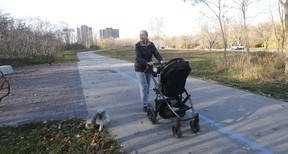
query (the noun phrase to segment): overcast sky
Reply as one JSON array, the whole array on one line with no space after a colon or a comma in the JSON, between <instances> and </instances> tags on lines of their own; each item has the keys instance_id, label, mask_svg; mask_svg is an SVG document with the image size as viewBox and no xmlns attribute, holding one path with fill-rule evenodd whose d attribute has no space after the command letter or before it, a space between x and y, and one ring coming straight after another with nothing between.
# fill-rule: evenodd
<instances>
[{"instance_id":1,"label":"overcast sky","mask_svg":"<svg viewBox=\"0 0 288 154\"><path fill-rule=\"evenodd\" d=\"M196 33L199 29L199 21L203 18L199 14L200 10L204 10L206 7L196 7L182 0L0 0L0 8L3 12L8 13L14 18L26 18L35 17L55 23L60 22L66 22L72 28L76 28L85 25L92 27L93 32L99 33L99 29L104 29L107 27L111 27L115 29L119 29L120 38L134 38L138 37L139 31L143 29L150 31L151 29L150 21L155 21L155 18L163 18L163 28L162 33L169 36L178 35L186 35ZM256 7L252 8L254 11L260 8L257 4Z\"/></svg>"}]
</instances>

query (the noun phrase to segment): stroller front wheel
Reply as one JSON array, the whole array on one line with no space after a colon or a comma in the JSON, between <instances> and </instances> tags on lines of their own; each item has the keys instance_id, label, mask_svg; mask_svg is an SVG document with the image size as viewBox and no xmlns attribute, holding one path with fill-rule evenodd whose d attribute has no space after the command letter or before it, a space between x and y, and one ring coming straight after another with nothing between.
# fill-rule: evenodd
<instances>
[{"instance_id":1,"label":"stroller front wheel","mask_svg":"<svg viewBox=\"0 0 288 154\"><path fill-rule=\"evenodd\" d=\"M199 114L197 112L195 118L195 119L190 121L190 125L191 129L194 133L198 133L200 130L199 118Z\"/></svg>"},{"instance_id":2,"label":"stroller front wheel","mask_svg":"<svg viewBox=\"0 0 288 154\"><path fill-rule=\"evenodd\" d=\"M155 124L156 123L156 119L157 115L152 107L148 107L147 112L147 116L149 120L152 124Z\"/></svg>"},{"instance_id":3,"label":"stroller front wheel","mask_svg":"<svg viewBox=\"0 0 288 154\"><path fill-rule=\"evenodd\" d=\"M200 130L200 125L198 121L192 120L191 122L190 120L190 125L191 129L194 133L198 133Z\"/></svg>"},{"instance_id":4,"label":"stroller front wheel","mask_svg":"<svg viewBox=\"0 0 288 154\"><path fill-rule=\"evenodd\" d=\"M182 136L182 132L180 126L174 125L173 124L172 129L173 134L176 138L180 138Z\"/></svg>"}]
</instances>

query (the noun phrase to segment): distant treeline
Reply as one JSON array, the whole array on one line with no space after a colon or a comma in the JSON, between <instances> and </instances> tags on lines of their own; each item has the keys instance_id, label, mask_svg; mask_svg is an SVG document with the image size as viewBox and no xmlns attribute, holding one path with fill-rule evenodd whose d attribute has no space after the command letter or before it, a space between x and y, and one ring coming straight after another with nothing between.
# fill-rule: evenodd
<instances>
[{"instance_id":1,"label":"distant treeline","mask_svg":"<svg viewBox=\"0 0 288 154\"><path fill-rule=\"evenodd\" d=\"M49 22L37 18L23 19L16 19L12 18L9 14L2 13L0 9L0 65L8 64L16 66L28 64L49 63L51 64L60 53L66 50L76 50L85 49L85 45L70 42L74 42L71 37L74 30L73 29L69 29L67 24L53 25ZM97 46L93 46L93 48L97 48Z\"/></svg>"}]
</instances>

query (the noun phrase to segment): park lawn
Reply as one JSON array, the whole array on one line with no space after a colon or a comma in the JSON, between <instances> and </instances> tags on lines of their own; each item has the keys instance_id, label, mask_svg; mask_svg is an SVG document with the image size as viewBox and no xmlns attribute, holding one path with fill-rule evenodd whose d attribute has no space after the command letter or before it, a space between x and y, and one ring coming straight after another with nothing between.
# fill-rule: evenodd
<instances>
[{"instance_id":1,"label":"park lawn","mask_svg":"<svg viewBox=\"0 0 288 154\"><path fill-rule=\"evenodd\" d=\"M159 50L163 58L167 61L173 58L183 58L188 61L192 70L190 75L193 77L198 78L209 81L213 81L223 85L245 90L250 91L250 92L285 101L288 101L288 87L285 83L277 82L264 82L257 80L241 80L241 77L239 75L241 70L225 68L216 64L223 59L224 55L222 51L210 51L188 50ZM119 49L115 49L98 51L95 53L105 56L116 58L133 62L135 61L135 48L121 48ZM228 52L228 59L234 56L238 56L242 53Z\"/></svg>"}]
</instances>

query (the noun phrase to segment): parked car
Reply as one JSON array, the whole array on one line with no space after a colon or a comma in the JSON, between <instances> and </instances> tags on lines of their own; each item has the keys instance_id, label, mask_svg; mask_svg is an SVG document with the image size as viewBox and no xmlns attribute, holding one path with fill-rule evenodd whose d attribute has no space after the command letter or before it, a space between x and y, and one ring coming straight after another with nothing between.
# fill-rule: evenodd
<instances>
[{"instance_id":1,"label":"parked car","mask_svg":"<svg viewBox=\"0 0 288 154\"><path fill-rule=\"evenodd\" d=\"M241 50L245 49L245 46L241 44L236 44L238 45L233 45L231 46L231 50Z\"/></svg>"}]
</instances>

